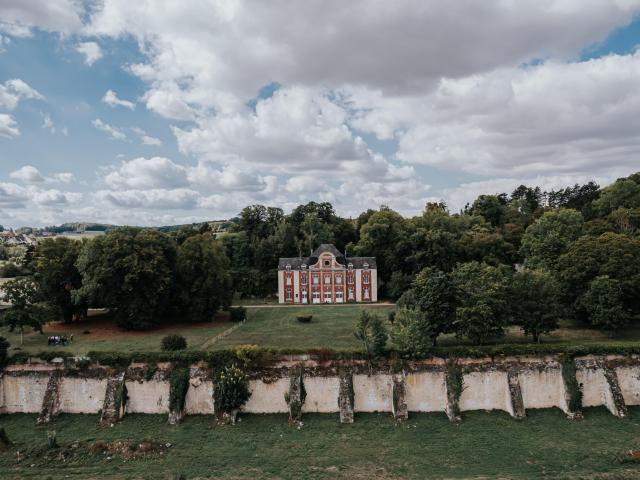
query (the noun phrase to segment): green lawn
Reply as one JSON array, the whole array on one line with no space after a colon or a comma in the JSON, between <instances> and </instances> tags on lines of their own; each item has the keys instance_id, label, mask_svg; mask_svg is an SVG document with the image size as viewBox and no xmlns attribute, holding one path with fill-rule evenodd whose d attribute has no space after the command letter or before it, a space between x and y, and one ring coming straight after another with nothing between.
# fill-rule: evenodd
<instances>
[{"instance_id":1,"label":"green lawn","mask_svg":"<svg viewBox=\"0 0 640 480\"><path fill-rule=\"evenodd\" d=\"M366 310L376 313L386 320L388 312L395 307L387 305L372 306L364 305L318 305L300 307L296 306L254 307L247 307L247 321L239 328L215 344L214 348L226 348L242 344L256 344L264 347L305 349L316 348L350 349L360 347L353 333L357 319L361 311ZM314 315L311 323L301 323L295 318L299 315Z\"/></svg>"},{"instance_id":2,"label":"green lawn","mask_svg":"<svg viewBox=\"0 0 640 480\"><path fill-rule=\"evenodd\" d=\"M188 417L178 428L166 425L166 416L146 415L130 415L113 428L99 429L96 415L62 415L52 425L36 427L34 415L14 415L0 417L0 422L15 445L10 451L0 454L0 477L7 480L32 478L53 479L174 479L181 475L185 478L282 479L495 479L640 479L640 464L619 462L628 450L640 448L640 409L632 408L630 419L619 420L603 409L588 409L584 421L570 421L558 410L531 411L526 419L518 422L503 413L467 412L461 425L451 424L443 414L413 414L405 426L395 426L389 415L358 414L354 425L339 425L337 415L305 415L302 429L288 427L285 415L245 415L237 426L215 427L212 417ZM88 448L96 440L114 441L118 439L139 440L148 439L172 443L167 453L157 458L124 461L117 456L109 459L103 454L89 455ZM45 447L47 430L56 430L60 449L48 454Z\"/></svg>"},{"instance_id":3,"label":"green lawn","mask_svg":"<svg viewBox=\"0 0 640 480\"><path fill-rule=\"evenodd\" d=\"M269 305L263 306L247 306L247 321L241 325L227 321L227 316L221 315L212 323L172 323L148 332L123 332L116 327L112 318L108 313L94 312L87 321L66 325L55 323L45 326L45 335L32 332L26 333L23 351L36 352L44 350L65 349L82 355L91 350L106 351L159 351L161 337L175 332L186 337L189 350L211 350L227 348L245 344L253 344L265 347L289 349L311 349L315 348L354 349L361 347L352 333L361 310L367 310L378 314L387 321L387 313L395 307L384 304L373 305L342 305L288 306ZM640 340L640 328L634 327L617 332L614 338L610 338L602 331L562 322L560 329L542 337L543 343L571 344L606 343L612 346L638 344ZM66 347L47 347L48 334L74 334L74 343ZM499 343L520 343L531 342L530 336L526 338L518 327L510 327L505 338ZM7 328L0 328L0 336L8 337L14 353L21 342L18 332L9 332ZM442 335L438 341L441 346L468 344L452 335ZM295 317L310 314L314 316L311 323L299 323ZM218 335L233 328L229 334L218 340Z\"/></svg>"}]
</instances>

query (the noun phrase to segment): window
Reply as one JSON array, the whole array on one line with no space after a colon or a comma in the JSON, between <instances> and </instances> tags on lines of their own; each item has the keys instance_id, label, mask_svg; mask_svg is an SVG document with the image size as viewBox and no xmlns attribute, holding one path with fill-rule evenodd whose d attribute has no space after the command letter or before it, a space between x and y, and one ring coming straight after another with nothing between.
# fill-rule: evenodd
<instances>
[{"instance_id":1,"label":"window","mask_svg":"<svg viewBox=\"0 0 640 480\"><path fill-rule=\"evenodd\" d=\"M302 284L306 285L307 283L307 275L305 274L306 275L302 275L300 276L301 284Z\"/></svg>"},{"instance_id":2,"label":"window","mask_svg":"<svg viewBox=\"0 0 640 480\"><path fill-rule=\"evenodd\" d=\"M319 283L319 276L315 275L313 277L313 283L314 285L318 285Z\"/></svg>"},{"instance_id":3,"label":"window","mask_svg":"<svg viewBox=\"0 0 640 480\"><path fill-rule=\"evenodd\" d=\"M342 285L342 277L341 275L337 275L335 279L335 283L338 285Z\"/></svg>"},{"instance_id":4,"label":"window","mask_svg":"<svg viewBox=\"0 0 640 480\"><path fill-rule=\"evenodd\" d=\"M331 284L331 276L329 275L325 275L324 278L324 284L327 285Z\"/></svg>"},{"instance_id":5,"label":"window","mask_svg":"<svg viewBox=\"0 0 640 480\"><path fill-rule=\"evenodd\" d=\"M368 300L369 298L369 288L367 288L365 287L363 291L363 296L365 300Z\"/></svg>"},{"instance_id":6,"label":"window","mask_svg":"<svg viewBox=\"0 0 640 480\"><path fill-rule=\"evenodd\" d=\"M367 284L369 283L370 277L368 273L364 273L362 277L363 281L363 283Z\"/></svg>"},{"instance_id":7,"label":"window","mask_svg":"<svg viewBox=\"0 0 640 480\"><path fill-rule=\"evenodd\" d=\"M292 300L293 296L293 293L291 289L287 289L285 293L286 295L286 300Z\"/></svg>"},{"instance_id":8,"label":"window","mask_svg":"<svg viewBox=\"0 0 640 480\"><path fill-rule=\"evenodd\" d=\"M331 264L330 260L326 259L324 261L324 265L325 267L329 267Z\"/></svg>"},{"instance_id":9,"label":"window","mask_svg":"<svg viewBox=\"0 0 640 480\"><path fill-rule=\"evenodd\" d=\"M351 270L353 270L353 264L351 263L348 264L348 269Z\"/></svg>"},{"instance_id":10,"label":"window","mask_svg":"<svg viewBox=\"0 0 640 480\"><path fill-rule=\"evenodd\" d=\"M354 300L354 290L351 286L348 290L348 299L350 300Z\"/></svg>"},{"instance_id":11,"label":"window","mask_svg":"<svg viewBox=\"0 0 640 480\"><path fill-rule=\"evenodd\" d=\"M292 284L292 278L291 276L287 276L286 279L286 285L291 286Z\"/></svg>"},{"instance_id":12,"label":"window","mask_svg":"<svg viewBox=\"0 0 640 480\"><path fill-rule=\"evenodd\" d=\"M354 282L354 277L353 275L349 275L347 278L348 284L353 284Z\"/></svg>"},{"instance_id":13,"label":"window","mask_svg":"<svg viewBox=\"0 0 640 480\"><path fill-rule=\"evenodd\" d=\"M301 269L305 270L307 267L307 265L306 264L302 264L301 267Z\"/></svg>"},{"instance_id":14,"label":"window","mask_svg":"<svg viewBox=\"0 0 640 480\"><path fill-rule=\"evenodd\" d=\"M291 265L289 264L286 265L286 270L289 271L291 270Z\"/></svg>"}]
</instances>

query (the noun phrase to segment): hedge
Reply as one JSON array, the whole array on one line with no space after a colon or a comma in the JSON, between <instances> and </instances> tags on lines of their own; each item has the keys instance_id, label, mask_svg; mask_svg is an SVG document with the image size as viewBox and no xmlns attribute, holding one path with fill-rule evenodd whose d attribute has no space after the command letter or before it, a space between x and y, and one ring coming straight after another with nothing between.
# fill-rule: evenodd
<instances>
[{"instance_id":1,"label":"hedge","mask_svg":"<svg viewBox=\"0 0 640 480\"><path fill-rule=\"evenodd\" d=\"M142 363L173 362L189 363L206 362L211 368L219 368L232 364L243 364L249 366L265 366L281 356L310 354L313 358L322 356L322 360L364 360L367 356L360 350L334 350L325 348L308 350L298 349L285 349L253 348L249 357L241 348L237 350L158 352L113 352L91 351L86 355L91 359L103 365L118 367L126 367L133 362ZM640 344L590 343L586 344L510 344L483 346L441 346L430 349L427 354L417 358L404 358L408 360L417 360L435 357L448 359L466 357L476 358L521 355L563 355L571 358L590 354L597 355L623 355L640 354ZM26 363L29 358L38 358L48 361L58 358L68 359L76 355L68 351L48 350L36 353L18 352L10 358L9 363L17 364ZM403 358L396 350L387 350L385 357L380 360Z\"/></svg>"}]
</instances>

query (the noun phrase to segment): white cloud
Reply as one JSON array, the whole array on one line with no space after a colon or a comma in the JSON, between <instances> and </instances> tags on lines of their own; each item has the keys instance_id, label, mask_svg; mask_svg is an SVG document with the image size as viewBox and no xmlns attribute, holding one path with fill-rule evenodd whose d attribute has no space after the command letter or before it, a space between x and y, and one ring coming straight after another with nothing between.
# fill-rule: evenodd
<instances>
[{"instance_id":1,"label":"white cloud","mask_svg":"<svg viewBox=\"0 0 640 480\"><path fill-rule=\"evenodd\" d=\"M112 126L104 122L100 119L96 119L91 122L95 128L108 134L114 139L118 140L125 141L127 138L126 134L120 129Z\"/></svg>"},{"instance_id":2,"label":"white cloud","mask_svg":"<svg viewBox=\"0 0 640 480\"><path fill-rule=\"evenodd\" d=\"M111 172L105 176L104 180L107 185L112 188L137 189L174 189L188 186L187 172L186 168L176 164L167 158L159 157L151 158L138 158L128 161L123 162L117 170Z\"/></svg>"},{"instance_id":3,"label":"white cloud","mask_svg":"<svg viewBox=\"0 0 640 480\"><path fill-rule=\"evenodd\" d=\"M37 168L31 165L25 165L19 169L10 173L10 178L26 183L41 183L45 181L45 178L42 176Z\"/></svg>"},{"instance_id":4,"label":"white cloud","mask_svg":"<svg viewBox=\"0 0 640 480\"><path fill-rule=\"evenodd\" d=\"M95 62L103 57L102 51L99 45L95 42L83 42L76 45L76 49L80 54L84 55L84 64L91 66Z\"/></svg>"},{"instance_id":5,"label":"white cloud","mask_svg":"<svg viewBox=\"0 0 640 480\"><path fill-rule=\"evenodd\" d=\"M61 173L57 173L53 175L52 180L58 182L66 184L70 184L76 181L76 178L74 174L69 172L63 172Z\"/></svg>"},{"instance_id":6,"label":"white cloud","mask_svg":"<svg viewBox=\"0 0 640 480\"><path fill-rule=\"evenodd\" d=\"M112 90L109 89L102 98L102 102L112 107L117 106L121 106L129 109L134 110L136 104L130 101L118 98L117 94Z\"/></svg>"},{"instance_id":7,"label":"white cloud","mask_svg":"<svg viewBox=\"0 0 640 480\"><path fill-rule=\"evenodd\" d=\"M15 121L11 115L5 114L0 113L0 137L11 138L16 137L20 135L20 131Z\"/></svg>"},{"instance_id":8,"label":"white cloud","mask_svg":"<svg viewBox=\"0 0 640 480\"><path fill-rule=\"evenodd\" d=\"M12 110L17 106L19 101L24 98L42 100L44 98L39 92L28 85L27 83L20 79L11 79L0 85L0 107Z\"/></svg>"},{"instance_id":9,"label":"white cloud","mask_svg":"<svg viewBox=\"0 0 640 480\"><path fill-rule=\"evenodd\" d=\"M41 112L42 118L43 116L43 121L42 128L45 129L49 130L51 133L55 133L56 129L54 124L49 114Z\"/></svg>"},{"instance_id":10,"label":"white cloud","mask_svg":"<svg viewBox=\"0 0 640 480\"><path fill-rule=\"evenodd\" d=\"M48 0L44 2L40 0L3 0L0 4L0 30L12 36L25 37L31 35L31 29L35 27L45 30L59 32L67 34L79 31L82 26L80 16L84 9L82 3L74 0Z\"/></svg>"},{"instance_id":11,"label":"white cloud","mask_svg":"<svg viewBox=\"0 0 640 480\"><path fill-rule=\"evenodd\" d=\"M83 196L81 193L73 192L64 192L54 189L47 190L42 190L34 192L32 199L36 205L53 207L51 206L63 206L79 202Z\"/></svg>"},{"instance_id":12,"label":"white cloud","mask_svg":"<svg viewBox=\"0 0 640 480\"><path fill-rule=\"evenodd\" d=\"M184 209L189 210L196 207L200 198L200 194L194 190L186 189L152 189L146 190L97 191L96 196L100 201L105 201L114 206L124 208L174 209Z\"/></svg>"},{"instance_id":13,"label":"white cloud","mask_svg":"<svg viewBox=\"0 0 640 480\"><path fill-rule=\"evenodd\" d=\"M147 134L143 129L136 127L131 127L131 129L134 133L138 135L142 144L150 146L161 146L162 142L160 139Z\"/></svg>"},{"instance_id":14,"label":"white cloud","mask_svg":"<svg viewBox=\"0 0 640 480\"><path fill-rule=\"evenodd\" d=\"M30 198L25 188L12 183L4 183L0 182L0 207L11 209L25 208L25 202Z\"/></svg>"}]
</instances>

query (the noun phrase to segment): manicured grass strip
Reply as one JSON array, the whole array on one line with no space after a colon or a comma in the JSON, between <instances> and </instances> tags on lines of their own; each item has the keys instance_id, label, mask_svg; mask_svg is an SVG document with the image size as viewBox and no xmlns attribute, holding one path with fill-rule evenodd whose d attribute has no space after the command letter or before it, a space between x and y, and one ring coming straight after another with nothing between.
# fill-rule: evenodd
<instances>
[{"instance_id":1,"label":"manicured grass strip","mask_svg":"<svg viewBox=\"0 0 640 480\"><path fill-rule=\"evenodd\" d=\"M297 479L354 478L463 479L482 478L535 479L614 479L640 477L640 465L620 462L616 459L630 449L640 448L640 408L631 408L631 419L619 420L603 409L588 409L582 422L568 421L559 410L529 411L526 419L517 422L504 413L465 412L462 424L451 424L443 414L411 414L407 425L396 427L389 414L357 414L353 425L339 425L337 415L305 415L302 429L288 427L285 415L246 415L237 426L216 427L212 417L187 417L180 427L168 427L165 415L130 415L112 429L98 429L96 416L62 415L50 426L36 428L34 415L14 415L0 417L0 422L16 445L10 452L0 453L0 471L3 479L34 478L91 478L165 479L181 473L187 478L238 478ZM153 459L124 461L116 457L109 460L103 455L91 456L86 451L94 440L141 439L145 438L173 444L165 455ZM55 428L60 446L78 445L66 460L48 461L28 453L45 445L47 431ZM21 451L24 461L17 462L16 451Z\"/></svg>"}]
</instances>

